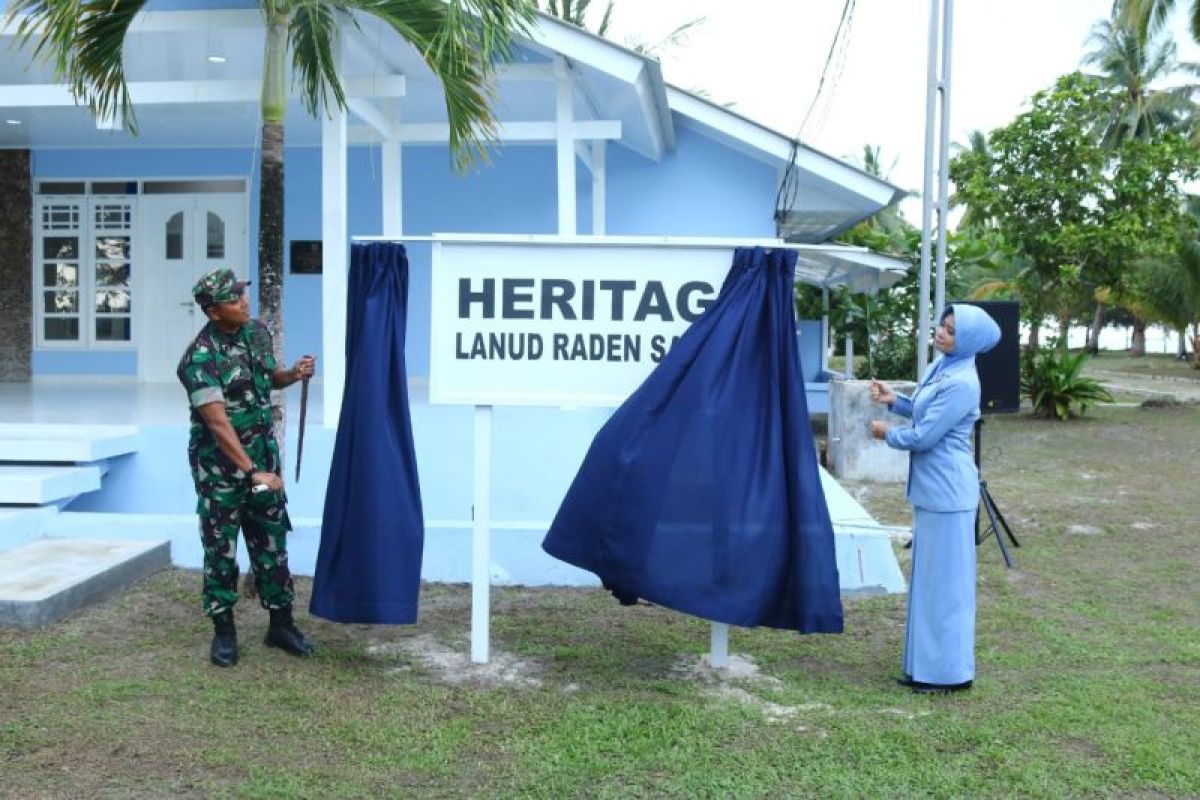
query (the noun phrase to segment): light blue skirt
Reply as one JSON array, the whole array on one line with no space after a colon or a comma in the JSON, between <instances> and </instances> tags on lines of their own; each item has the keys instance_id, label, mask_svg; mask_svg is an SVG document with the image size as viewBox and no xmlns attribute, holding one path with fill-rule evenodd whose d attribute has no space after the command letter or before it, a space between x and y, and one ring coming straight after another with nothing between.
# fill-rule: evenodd
<instances>
[{"instance_id":1,"label":"light blue skirt","mask_svg":"<svg viewBox=\"0 0 1200 800\"><path fill-rule=\"evenodd\" d=\"M935 684L957 684L975 679L974 642L976 604L976 570L975 511L934 512L914 507L912 563L903 663L904 673L919 682Z\"/></svg>"}]
</instances>

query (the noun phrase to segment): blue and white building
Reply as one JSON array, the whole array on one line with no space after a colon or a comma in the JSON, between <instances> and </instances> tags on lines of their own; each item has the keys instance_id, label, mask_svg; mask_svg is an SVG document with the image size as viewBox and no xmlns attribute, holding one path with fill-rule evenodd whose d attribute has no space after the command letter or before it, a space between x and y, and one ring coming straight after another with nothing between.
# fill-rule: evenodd
<instances>
[{"instance_id":1,"label":"blue and white building","mask_svg":"<svg viewBox=\"0 0 1200 800\"><path fill-rule=\"evenodd\" d=\"M348 243L356 235L408 240L411 266L407 353L416 439L427 522L425 573L431 579L466 580L471 509L472 441L471 409L427 404L431 238L436 234L644 237L648 242L701 236L748 244L775 241L777 191L790 164L797 183L782 217L789 240L804 245L798 279L822 286L887 287L903 274L906 264L831 243L839 234L900 199L896 187L665 81L656 61L547 16L540 16L511 63L499 68L496 102L500 139L487 165L462 176L451 168L441 87L413 48L370 17L342 25L338 51L349 97L346 111L315 120L294 99L287 119L285 246L289 255L284 292L286 358L312 352L319 360L301 480L290 485L294 569L311 573L343 380ZM48 535L170 538L175 563L197 567L200 557L186 457L187 407L174 373L179 355L204 320L189 292L198 275L225 265L253 280L256 270L259 104L264 28L255 3L153 2L134 25L126 44L127 75L140 129L136 136L79 108L49 68L12 47L14 26L0 31L0 148L29 151L32 219L31 263L7 267L30 285L31 382L0 384L0 457L12 463L51 460L48 442L70 440L78 446L62 450L60 486L20 498L0 491L0 501L20 505L0 514L0 549ZM578 582L587 577L540 554L539 540L606 410L497 408L493 452L493 578L518 583ZM848 549L840 565L847 590L897 590L903 584L885 537L880 548L865 532L874 522L831 480L829 497ZM812 410L822 412L826 327L814 321L801 338ZM301 272L314 243L321 243L320 272ZM295 441L296 391L292 389L289 439Z\"/></svg>"}]
</instances>

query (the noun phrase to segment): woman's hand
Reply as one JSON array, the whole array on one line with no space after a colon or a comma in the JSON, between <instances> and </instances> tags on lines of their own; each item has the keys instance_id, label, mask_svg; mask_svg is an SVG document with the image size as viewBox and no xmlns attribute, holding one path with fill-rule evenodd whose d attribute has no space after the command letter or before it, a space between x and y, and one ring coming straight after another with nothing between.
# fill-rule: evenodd
<instances>
[{"instance_id":1,"label":"woman's hand","mask_svg":"<svg viewBox=\"0 0 1200 800\"><path fill-rule=\"evenodd\" d=\"M870 385L870 392L872 401L883 404L889 404L894 403L896 399L896 395L889 385L876 379L872 379Z\"/></svg>"},{"instance_id":2,"label":"woman's hand","mask_svg":"<svg viewBox=\"0 0 1200 800\"><path fill-rule=\"evenodd\" d=\"M870 433L873 438L879 440L883 440L890 426L885 422L878 420L873 420L868 423Z\"/></svg>"}]
</instances>

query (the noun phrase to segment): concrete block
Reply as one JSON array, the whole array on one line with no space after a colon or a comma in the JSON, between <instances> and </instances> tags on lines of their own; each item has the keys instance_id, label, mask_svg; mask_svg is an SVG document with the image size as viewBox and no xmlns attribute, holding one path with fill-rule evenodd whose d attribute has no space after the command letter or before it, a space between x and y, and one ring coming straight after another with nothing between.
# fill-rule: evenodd
<instances>
[{"instance_id":1,"label":"concrete block","mask_svg":"<svg viewBox=\"0 0 1200 800\"><path fill-rule=\"evenodd\" d=\"M5 553L0 574L0 624L28 628L50 624L87 605L96 602L170 564L170 549L167 541L87 540L45 538L25 545Z\"/></svg>"},{"instance_id":2,"label":"concrete block","mask_svg":"<svg viewBox=\"0 0 1200 800\"><path fill-rule=\"evenodd\" d=\"M0 424L0 462L87 463L135 452L139 445L138 428L125 425L56 424Z\"/></svg>"},{"instance_id":3,"label":"concrete block","mask_svg":"<svg viewBox=\"0 0 1200 800\"><path fill-rule=\"evenodd\" d=\"M869 420L884 420L894 424L908 424L906 419L890 413L884 406L871 401L868 380L836 380L831 382L830 397L828 465L834 475L842 479L888 482L903 482L907 480L908 468L908 453L888 447L886 443L872 438L868 430ZM897 392L908 394L915 388L915 383L888 381L889 385Z\"/></svg>"},{"instance_id":4,"label":"concrete block","mask_svg":"<svg viewBox=\"0 0 1200 800\"><path fill-rule=\"evenodd\" d=\"M105 468L98 466L75 467L30 465L0 465L0 504L43 505L75 497L81 494L99 489Z\"/></svg>"}]
</instances>

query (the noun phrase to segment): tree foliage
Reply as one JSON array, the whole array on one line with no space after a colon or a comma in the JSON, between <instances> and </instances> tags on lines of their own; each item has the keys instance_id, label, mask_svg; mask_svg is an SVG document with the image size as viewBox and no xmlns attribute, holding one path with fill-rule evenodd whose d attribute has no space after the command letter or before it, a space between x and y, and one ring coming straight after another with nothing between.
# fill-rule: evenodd
<instances>
[{"instance_id":1,"label":"tree foliage","mask_svg":"<svg viewBox=\"0 0 1200 800\"><path fill-rule=\"evenodd\" d=\"M1130 137L1105 145L1102 123L1111 117L1111 98L1098 78L1075 73L1060 78L1052 88L1035 94L1029 110L990 135L987 157L973 151L961 153L951 162L951 177L958 187L957 198L968 206L980 226L998 232L1021 259L1008 265L1003 284L1022 301L1024 317L1036 327L1051 313L1064 325L1086 310L1100 287L1121 287L1135 260L1167 251L1173 244L1183 199L1180 185L1197 174L1197 150L1178 133L1164 133L1148 140Z\"/></svg>"}]
</instances>

